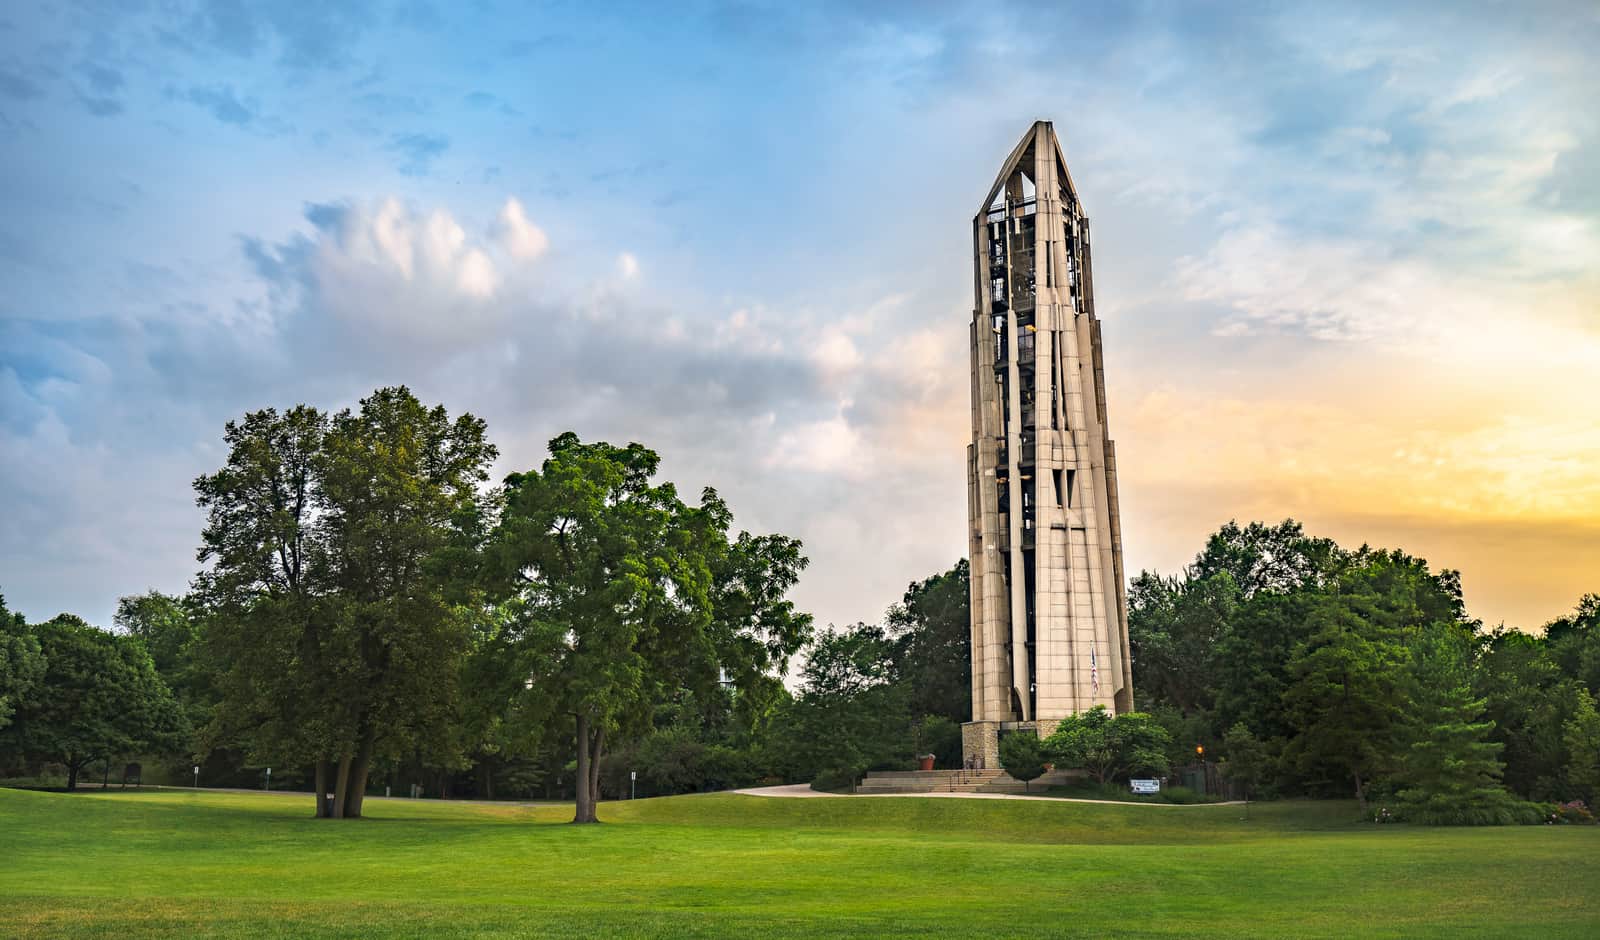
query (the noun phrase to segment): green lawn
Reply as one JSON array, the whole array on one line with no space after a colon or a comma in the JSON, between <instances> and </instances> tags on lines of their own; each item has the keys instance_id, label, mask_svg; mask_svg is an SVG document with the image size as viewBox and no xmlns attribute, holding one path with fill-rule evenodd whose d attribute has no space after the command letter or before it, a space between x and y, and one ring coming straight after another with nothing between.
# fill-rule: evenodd
<instances>
[{"instance_id":1,"label":"green lawn","mask_svg":"<svg viewBox=\"0 0 1600 940\"><path fill-rule=\"evenodd\" d=\"M603 826L568 827L569 806L519 807L369 799L366 821L312 821L307 797L174 791L61 794L0 790L0 936L381 936L462 937L510 934L549 936L1009 936L1108 935L1409 936L1459 933L1600 936L1600 827L1429 829L1353 824L1353 803L1256 804L1246 822L1237 806L1164 807L938 799L777 799L724 795L679 797L602 806Z\"/></svg>"}]
</instances>

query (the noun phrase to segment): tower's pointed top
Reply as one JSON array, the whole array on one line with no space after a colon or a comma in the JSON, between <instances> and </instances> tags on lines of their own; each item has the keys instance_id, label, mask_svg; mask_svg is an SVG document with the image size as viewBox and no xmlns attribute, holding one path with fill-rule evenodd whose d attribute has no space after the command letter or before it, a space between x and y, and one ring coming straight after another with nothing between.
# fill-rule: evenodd
<instances>
[{"instance_id":1,"label":"tower's pointed top","mask_svg":"<svg viewBox=\"0 0 1600 940\"><path fill-rule=\"evenodd\" d=\"M1064 189L1076 199L1076 193L1067 170L1060 143L1051 121L1037 120L1027 130L1002 166L977 215L980 219L985 216L1003 191L1008 180L1020 171L1036 187L1039 180L1035 180L1038 153L1042 147L1046 153L1055 156L1057 178Z\"/></svg>"}]
</instances>

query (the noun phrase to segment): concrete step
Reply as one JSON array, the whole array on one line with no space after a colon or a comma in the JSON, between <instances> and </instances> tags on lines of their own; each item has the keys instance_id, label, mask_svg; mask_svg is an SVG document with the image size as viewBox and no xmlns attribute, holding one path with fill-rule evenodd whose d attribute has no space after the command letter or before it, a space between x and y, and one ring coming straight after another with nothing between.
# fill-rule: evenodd
<instances>
[{"instance_id":1,"label":"concrete step","mask_svg":"<svg viewBox=\"0 0 1600 940\"><path fill-rule=\"evenodd\" d=\"M999 769L971 770L950 770L924 771L880 771L868 773L854 791L858 793L982 792L985 787L1010 779Z\"/></svg>"}]
</instances>

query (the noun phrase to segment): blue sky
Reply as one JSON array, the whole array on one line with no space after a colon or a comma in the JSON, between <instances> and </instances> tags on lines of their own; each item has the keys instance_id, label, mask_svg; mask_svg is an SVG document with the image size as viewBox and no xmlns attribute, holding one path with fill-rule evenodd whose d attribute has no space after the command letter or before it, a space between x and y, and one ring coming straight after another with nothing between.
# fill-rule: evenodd
<instances>
[{"instance_id":1,"label":"blue sky","mask_svg":"<svg viewBox=\"0 0 1600 940\"><path fill-rule=\"evenodd\" d=\"M1034 118L1053 119L1097 230L1096 274L1130 566L1174 570L1226 519L1296 517L1339 540L1401 546L1463 572L1470 609L1482 618L1533 627L1600 587L1600 390L1600 134L1592 56L1600 44L1600 12L1591 4L1077 4L756 4L126 3L14 3L0 10L0 580L10 605L40 619L65 608L106 623L118 595L187 584L200 524L188 481L220 464L222 423L248 409L304 401L335 408L391 382L487 419L508 471L535 464L559 431L651 444L680 484L721 488L746 527L801 535L814 562L797 596L826 623L875 618L906 586L963 553L970 218L1004 156Z\"/></svg>"}]
</instances>

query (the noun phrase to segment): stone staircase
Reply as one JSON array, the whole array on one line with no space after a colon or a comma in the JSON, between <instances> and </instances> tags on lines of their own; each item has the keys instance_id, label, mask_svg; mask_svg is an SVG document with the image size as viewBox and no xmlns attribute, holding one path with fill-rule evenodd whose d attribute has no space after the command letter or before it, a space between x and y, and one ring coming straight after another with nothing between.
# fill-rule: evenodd
<instances>
[{"instance_id":1,"label":"stone staircase","mask_svg":"<svg viewBox=\"0 0 1600 940\"><path fill-rule=\"evenodd\" d=\"M1026 785L998 769L976 770L882 771L869 773L853 791L858 794L891 793L907 794L940 792L963 793L1013 793L1040 792L1047 787L1064 783L1080 775L1079 771L1052 771Z\"/></svg>"}]
</instances>

